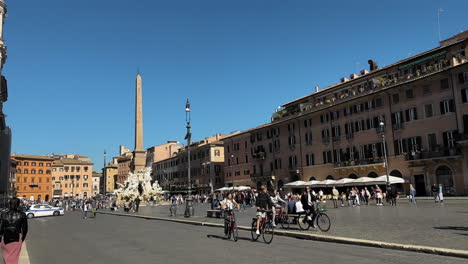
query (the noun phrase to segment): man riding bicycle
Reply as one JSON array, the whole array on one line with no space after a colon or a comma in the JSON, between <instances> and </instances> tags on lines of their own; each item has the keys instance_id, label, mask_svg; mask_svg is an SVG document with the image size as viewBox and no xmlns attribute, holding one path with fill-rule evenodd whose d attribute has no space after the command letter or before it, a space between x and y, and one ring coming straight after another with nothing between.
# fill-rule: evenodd
<instances>
[{"instance_id":1,"label":"man riding bicycle","mask_svg":"<svg viewBox=\"0 0 468 264\"><path fill-rule=\"evenodd\" d=\"M276 209L280 209L284 208L285 205L287 205L287 202L280 197L279 193L278 193L275 189L271 196L272 204L273 202L273 207L275 210L273 210L273 219L275 219L276 214ZM276 226L275 221L273 221L273 226Z\"/></svg>"},{"instance_id":2,"label":"man riding bicycle","mask_svg":"<svg viewBox=\"0 0 468 264\"><path fill-rule=\"evenodd\" d=\"M257 216L256 234L260 236L260 231L259 231L261 219L266 217L266 213L265 210L270 210L273 208L273 204L271 199L267 192L267 190L265 186L261 186L261 191L258 195L257 200L256 198Z\"/></svg>"},{"instance_id":3,"label":"man riding bicycle","mask_svg":"<svg viewBox=\"0 0 468 264\"><path fill-rule=\"evenodd\" d=\"M224 210L224 232L226 236L228 232L228 223L230 220L230 214L234 208L235 205L238 209L240 209L240 205L233 199L232 193L229 193L226 197L221 203L221 209Z\"/></svg>"},{"instance_id":4,"label":"man riding bicycle","mask_svg":"<svg viewBox=\"0 0 468 264\"><path fill-rule=\"evenodd\" d=\"M301 202L303 206L303 208L306 212L307 220L312 221L312 227L315 228L315 226L314 222L317 216L317 213L315 209L315 202L317 201L316 197L311 191L310 187L308 186L306 187L306 191L301 197ZM310 214L312 214L312 219L310 215Z\"/></svg>"}]
</instances>

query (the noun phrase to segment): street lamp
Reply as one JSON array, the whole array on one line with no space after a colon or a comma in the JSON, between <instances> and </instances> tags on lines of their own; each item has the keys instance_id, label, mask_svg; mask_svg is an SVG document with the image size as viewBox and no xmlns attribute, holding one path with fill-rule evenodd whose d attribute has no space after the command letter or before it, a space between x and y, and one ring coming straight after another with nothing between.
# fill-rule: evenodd
<instances>
[{"instance_id":1,"label":"street lamp","mask_svg":"<svg viewBox=\"0 0 468 264\"><path fill-rule=\"evenodd\" d=\"M187 99L185 108L186 116L186 123L187 133L185 137L187 141L187 146L188 168L188 196L186 200L186 202L185 217L189 217L194 214L194 210L192 202L191 187L191 168L190 161L191 163L190 152L190 144L191 136L190 127L191 129L190 122L190 112L191 112L189 100Z\"/></svg>"},{"instance_id":2,"label":"street lamp","mask_svg":"<svg viewBox=\"0 0 468 264\"><path fill-rule=\"evenodd\" d=\"M384 128L384 123L382 119L379 124L380 125L381 133L383 144L384 159L384 163L386 170L386 188L388 191L390 185L389 180L388 162L386 150L386 144Z\"/></svg>"}]
</instances>

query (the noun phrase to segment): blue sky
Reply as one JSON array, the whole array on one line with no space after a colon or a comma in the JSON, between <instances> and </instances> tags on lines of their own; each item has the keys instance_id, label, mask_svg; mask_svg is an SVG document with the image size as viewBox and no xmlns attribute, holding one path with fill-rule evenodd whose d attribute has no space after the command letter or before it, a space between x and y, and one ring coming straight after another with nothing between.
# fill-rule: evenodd
<instances>
[{"instance_id":1,"label":"blue sky","mask_svg":"<svg viewBox=\"0 0 468 264\"><path fill-rule=\"evenodd\" d=\"M183 141L185 134L185 100L189 97L192 107L192 124L194 141L211 135L247 129L268 122L276 106L313 92L316 83L322 88L338 82L339 78L368 68L367 59L374 59L382 66L438 46L437 19L437 8L443 8L440 18L442 40L468 28L468 0L438 1L357 1L213 0L148 0L18 1L7 0L8 16L4 25L4 38L9 51L3 74L8 78L9 101L4 105L8 124L14 129L12 152L29 154L76 153L90 156L99 170L103 165L102 151L107 150L109 156L116 156L120 144L133 148L134 89L135 77L138 67L143 77L144 111L144 147L161 144L168 140Z\"/></svg>"}]
</instances>

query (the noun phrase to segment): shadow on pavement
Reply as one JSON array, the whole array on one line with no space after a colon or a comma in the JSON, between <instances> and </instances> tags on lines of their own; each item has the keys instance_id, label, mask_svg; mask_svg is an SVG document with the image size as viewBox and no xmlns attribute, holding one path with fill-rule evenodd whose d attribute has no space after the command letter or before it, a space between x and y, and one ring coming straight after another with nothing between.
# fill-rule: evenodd
<instances>
[{"instance_id":1,"label":"shadow on pavement","mask_svg":"<svg viewBox=\"0 0 468 264\"><path fill-rule=\"evenodd\" d=\"M207 235L207 238L214 238L229 241L227 240L234 242L236 242L232 239L228 239L228 238L224 236L214 235ZM239 237L238 240L252 241L253 240L243 237Z\"/></svg>"},{"instance_id":2,"label":"shadow on pavement","mask_svg":"<svg viewBox=\"0 0 468 264\"><path fill-rule=\"evenodd\" d=\"M468 231L468 227L456 226L442 226L440 227L434 227L434 229L447 230L451 230L464 231Z\"/></svg>"}]
</instances>

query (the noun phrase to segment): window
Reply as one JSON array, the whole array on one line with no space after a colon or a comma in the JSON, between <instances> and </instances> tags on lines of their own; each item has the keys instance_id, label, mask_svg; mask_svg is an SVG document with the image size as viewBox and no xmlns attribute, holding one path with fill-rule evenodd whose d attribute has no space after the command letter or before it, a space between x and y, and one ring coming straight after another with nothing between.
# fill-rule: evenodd
<instances>
[{"instance_id":1,"label":"window","mask_svg":"<svg viewBox=\"0 0 468 264\"><path fill-rule=\"evenodd\" d=\"M43 174L43 170L38 170L38 174Z\"/></svg>"},{"instance_id":2,"label":"window","mask_svg":"<svg viewBox=\"0 0 468 264\"><path fill-rule=\"evenodd\" d=\"M36 162L31 162L31 166L36 166Z\"/></svg>"},{"instance_id":3,"label":"window","mask_svg":"<svg viewBox=\"0 0 468 264\"><path fill-rule=\"evenodd\" d=\"M440 102L440 110L442 115L447 113L454 112L455 112L455 107L454 100L452 99L448 100L445 100Z\"/></svg>"},{"instance_id":4,"label":"window","mask_svg":"<svg viewBox=\"0 0 468 264\"><path fill-rule=\"evenodd\" d=\"M245 163L248 163L249 161L248 157L249 156L245 155Z\"/></svg>"},{"instance_id":5,"label":"window","mask_svg":"<svg viewBox=\"0 0 468 264\"><path fill-rule=\"evenodd\" d=\"M414 98L413 89L407 89L405 92L405 94L407 99L411 99Z\"/></svg>"},{"instance_id":6,"label":"window","mask_svg":"<svg viewBox=\"0 0 468 264\"><path fill-rule=\"evenodd\" d=\"M52 177L52 181L55 181L55 177Z\"/></svg>"},{"instance_id":7,"label":"window","mask_svg":"<svg viewBox=\"0 0 468 264\"><path fill-rule=\"evenodd\" d=\"M288 123L288 131L291 133L289 134L293 134L295 129L295 124L294 123L290 123L289 125Z\"/></svg>"},{"instance_id":8,"label":"window","mask_svg":"<svg viewBox=\"0 0 468 264\"><path fill-rule=\"evenodd\" d=\"M329 121L329 117L328 113L324 113L326 114L322 114L320 117L321 123L325 123Z\"/></svg>"},{"instance_id":9,"label":"window","mask_svg":"<svg viewBox=\"0 0 468 264\"><path fill-rule=\"evenodd\" d=\"M65 170L62 168L60 168L59 171L62 172Z\"/></svg>"},{"instance_id":10,"label":"window","mask_svg":"<svg viewBox=\"0 0 468 264\"><path fill-rule=\"evenodd\" d=\"M345 117L346 116L352 115L352 110L353 108L349 106L350 107L345 107L343 111Z\"/></svg>"},{"instance_id":11,"label":"window","mask_svg":"<svg viewBox=\"0 0 468 264\"><path fill-rule=\"evenodd\" d=\"M321 131L322 137L322 142L327 143L325 142L329 142L329 131L328 129L324 129Z\"/></svg>"},{"instance_id":12,"label":"window","mask_svg":"<svg viewBox=\"0 0 468 264\"><path fill-rule=\"evenodd\" d=\"M306 166L311 166L315 164L314 159L314 155L313 153L310 153L306 154Z\"/></svg>"},{"instance_id":13,"label":"window","mask_svg":"<svg viewBox=\"0 0 468 264\"><path fill-rule=\"evenodd\" d=\"M457 133L457 131L446 131L448 132L444 132L443 135L444 146L448 148L454 148L455 146L455 137Z\"/></svg>"},{"instance_id":14,"label":"window","mask_svg":"<svg viewBox=\"0 0 468 264\"><path fill-rule=\"evenodd\" d=\"M288 159L289 163L289 167L290 169L294 169L297 168L297 157L295 156L290 156Z\"/></svg>"},{"instance_id":15,"label":"window","mask_svg":"<svg viewBox=\"0 0 468 264\"><path fill-rule=\"evenodd\" d=\"M24 174L28 174L28 169L24 169Z\"/></svg>"},{"instance_id":16,"label":"window","mask_svg":"<svg viewBox=\"0 0 468 264\"><path fill-rule=\"evenodd\" d=\"M214 153L215 156L218 157L220 156L220 151L219 150L215 150Z\"/></svg>"},{"instance_id":17,"label":"window","mask_svg":"<svg viewBox=\"0 0 468 264\"><path fill-rule=\"evenodd\" d=\"M358 120L357 122L356 120L354 124L355 128L355 132L357 132L365 130L365 124L364 120Z\"/></svg>"},{"instance_id":18,"label":"window","mask_svg":"<svg viewBox=\"0 0 468 264\"><path fill-rule=\"evenodd\" d=\"M417 112L415 107L405 110L406 119L407 123L408 121L412 121L417 120Z\"/></svg>"},{"instance_id":19,"label":"window","mask_svg":"<svg viewBox=\"0 0 468 264\"><path fill-rule=\"evenodd\" d=\"M424 106L425 112L425 118L429 118L433 116L433 113L432 104L427 104Z\"/></svg>"},{"instance_id":20,"label":"window","mask_svg":"<svg viewBox=\"0 0 468 264\"><path fill-rule=\"evenodd\" d=\"M339 118L339 112L337 111L335 111L331 113L331 120L338 120Z\"/></svg>"},{"instance_id":21,"label":"window","mask_svg":"<svg viewBox=\"0 0 468 264\"><path fill-rule=\"evenodd\" d=\"M24 162L24 166L28 166L30 164L27 162L28 161Z\"/></svg>"},{"instance_id":22,"label":"window","mask_svg":"<svg viewBox=\"0 0 468 264\"><path fill-rule=\"evenodd\" d=\"M39 166L43 166L43 163L41 162L40 161Z\"/></svg>"},{"instance_id":23,"label":"window","mask_svg":"<svg viewBox=\"0 0 468 264\"><path fill-rule=\"evenodd\" d=\"M399 95L400 94L393 94L392 97L393 104L398 104L400 100Z\"/></svg>"},{"instance_id":24,"label":"window","mask_svg":"<svg viewBox=\"0 0 468 264\"><path fill-rule=\"evenodd\" d=\"M422 87L422 92L423 96L430 95L431 93L431 91L430 86L427 85Z\"/></svg>"},{"instance_id":25,"label":"window","mask_svg":"<svg viewBox=\"0 0 468 264\"><path fill-rule=\"evenodd\" d=\"M312 132L309 132L305 134L305 139L306 145L312 145Z\"/></svg>"},{"instance_id":26,"label":"window","mask_svg":"<svg viewBox=\"0 0 468 264\"><path fill-rule=\"evenodd\" d=\"M446 79L442 79L440 82L440 88L443 89L448 89L449 87L449 81L447 77Z\"/></svg>"},{"instance_id":27,"label":"window","mask_svg":"<svg viewBox=\"0 0 468 264\"><path fill-rule=\"evenodd\" d=\"M304 127L307 128L312 127L312 120L311 119L307 119L305 120L304 121Z\"/></svg>"},{"instance_id":28,"label":"window","mask_svg":"<svg viewBox=\"0 0 468 264\"><path fill-rule=\"evenodd\" d=\"M67 166L63 168L66 170L64 171L68 172L69 171L69 167Z\"/></svg>"},{"instance_id":29,"label":"window","mask_svg":"<svg viewBox=\"0 0 468 264\"><path fill-rule=\"evenodd\" d=\"M31 172L31 174L36 174L36 170L34 169L32 169Z\"/></svg>"},{"instance_id":30,"label":"window","mask_svg":"<svg viewBox=\"0 0 468 264\"><path fill-rule=\"evenodd\" d=\"M51 167L51 163L46 163L46 167Z\"/></svg>"},{"instance_id":31,"label":"window","mask_svg":"<svg viewBox=\"0 0 468 264\"><path fill-rule=\"evenodd\" d=\"M41 177L37 178L39 179L39 183L43 182L42 181L42 178Z\"/></svg>"},{"instance_id":32,"label":"window","mask_svg":"<svg viewBox=\"0 0 468 264\"><path fill-rule=\"evenodd\" d=\"M383 103L382 98L376 98L375 101L375 108L382 107L383 105Z\"/></svg>"},{"instance_id":33,"label":"window","mask_svg":"<svg viewBox=\"0 0 468 264\"><path fill-rule=\"evenodd\" d=\"M55 172L56 172L56 168L51 169Z\"/></svg>"},{"instance_id":34,"label":"window","mask_svg":"<svg viewBox=\"0 0 468 264\"><path fill-rule=\"evenodd\" d=\"M331 155L331 151L327 151L323 152L323 162L324 164L331 163L332 163Z\"/></svg>"},{"instance_id":35,"label":"window","mask_svg":"<svg viewBox=\"0 0 468 264\"><path fill-rule=\"evenodd\" d=\"M332 127L332 136L334 139L338 139L341 135L341 131L340 126L334 126L336 127Z\"/></svg>"},{"instance_id":36,"label":"window","mask_svg":"<svg viewBox=\"0 0 468 264\"><path fill-rule=\"evenodd\" d=\"M436 135L435 133L432 133L427 135L428 140L428 144L429 150L433 151L435 150L437 146L437 142Z\"/></svg>"},{"instance_id":37,"label":"window","mask_svg":"<svg viewBox=\"0 0 468 264\"><path fill-rule=\"evenodd\" d=\"M289 136L288 138L288 142L289 146L293 146L297 143L296 142L294 134L293 136Z\"/></svg>"},{"instance_id":38,"label":"window","mask_svg":"<svg viewBox=\"0 0 468 264\"><path fill-rule=\"evenodd\" d=\"M462 89L461 91L462 97L462 101L463 103L467 103L468 101L468 89Z\"/></svg>"},{"instance_id":39,"label":"window","mask_svg":"<svg viewBox=\"0 0 468 264\"><path fill-rule=\"evenodd\" d=\"M248 147L248 142L246 141L244 141L244 148L247 149Z\"/></svg>"}]
</instances>

